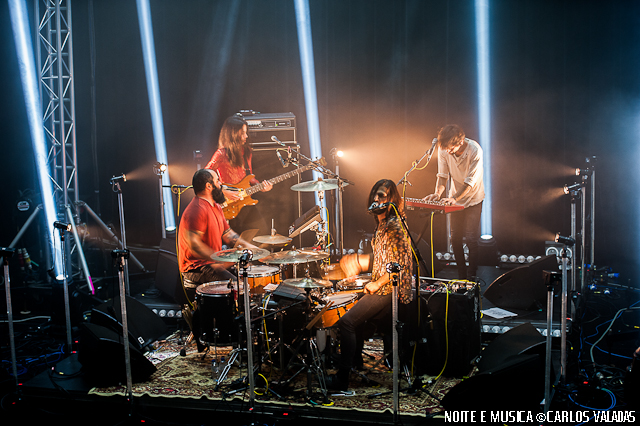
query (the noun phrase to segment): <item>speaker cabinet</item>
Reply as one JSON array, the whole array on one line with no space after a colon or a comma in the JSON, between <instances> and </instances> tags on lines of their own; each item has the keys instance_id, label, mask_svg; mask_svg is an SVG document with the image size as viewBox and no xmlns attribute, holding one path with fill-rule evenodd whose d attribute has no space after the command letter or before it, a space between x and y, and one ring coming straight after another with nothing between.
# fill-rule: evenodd
<instances>
[{"instance_id":1,"label":"speaker cabinet","mask_svg":"<svg viewBox=\"0 0 640 426\"><path fill-rule=\"evenodd\" d=\"M87 382L93 386L111 386L126 383L125 352L124 354L123 336L108 328L99 325L88 323L82 323L80 327L80 336L78 350L78 359L82 366L82 371ZM141 382L146 380L156 371L156 367L133 345L129 343L131 373L133 382Z\"/></svg>"},{"instance_id":2,"label":"speaker cabinet","mask_svg":"<svg viewBox=\"0 0 640 426\"><path fill-rule=\"evenodd\" d=\"M449 391L442 401L443 407L448 410L526 410L534 412L539 409L540 403L544 397L545 361L545 340L529 322L512 329L496 338L483 352L478 367L479 373L461 382Z\"/></svg>"},{"instance_id":3,"label":"speaker cabinet","mask_svg":"<svg viewBox=\"0 0 640 426\"><path fill-rule=\"evenodd\" d=\"M514 269L497 278L483 293L483 297L492 302L495 306L506 309L518 309L527 310L536 309L545 305L547 296L547 290L544 283L543 270L558 270L557 260L556 256L545 256L526 265Z\"/></svg>"},{"instance_id":4,"label":"speaker cabinet","mask_svg":"<svg viewBox=\"0 0 640 426\"><path fill-rule=\"evenodd\" d=\"M448 296L445 292L431 292L421 291L422 342L418 344L418 374L438 375L444 366L443 374L448 377L461 377L470 373L471 369L471 362L480 354L481 338L481 330L479 300L479 288L476 284L470 289L450 292Z\"/></svg>"},{"instance_id":5,"label":"speaker cabinet","mask_svg":"<svg viewBox=\"0 0 640 426\"><path fill-rule=\"evenodd\" d=\"M188 303L181 281L176 252L176 242L175 237L171 238L165 238L161 240L159 247L155 276L155 284L156 288L169 297L177 304L181 306Z\"/></svg>"},{"instance_id":6,"label":"speaker cabinet","mask_svg":"<svg viewBox=\"0 0 640 426\"><path fill-rule=\"evenodd\" d=\"M168 329L164 322L146 306L140 302L128 296L125 296L128 321L129 341L135 348L142 351L146 351L150 344L167 336L169 333ZM117 334L122 335L122 315L120 303L120 297L116 297L109 301L92 309L91 318L91 324L99 325L112 330Z\"/></svg>"}]
</instances>

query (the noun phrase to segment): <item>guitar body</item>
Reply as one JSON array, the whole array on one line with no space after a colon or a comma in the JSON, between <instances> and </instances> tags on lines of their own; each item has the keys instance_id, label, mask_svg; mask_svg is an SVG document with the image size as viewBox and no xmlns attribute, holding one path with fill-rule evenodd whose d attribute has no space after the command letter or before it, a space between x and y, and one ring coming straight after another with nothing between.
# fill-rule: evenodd
<instances>
[{"instance_id":1,"label":"guitar body","mask_svg":"<svg viewBox=\"0 0 640 426\"><path fill-rule=\"evenodd\" d=\"M227 200L223 206L224 217L228 220L234 219L239 213L242 208L247 205L254 205L259 202L251 198L251 195L262 190L264 187L262 182L251 186L250 181L256 177L252 174L246 176L237 184L224 184L228 187L239 189L242 199L238 200ZM268 180L268 182L274 185L299 174L307 170L318 167L317 165L326 166L326 162L323 157L308 165L300 167Z\"/></svg>"},{"instance_id":2,"label":"guitar body","mask_svg":"<svg viewBox=\"0 0 640 426\"><path fill-rule=\"evenodd\" d=\"M256 176L252 175L246 175L239 183L235 184L229 184L225 183L226 186L236 188L242 190L243 198L239 200L227 200L223 207L224 216L228 220L235 219L233 218L237 217L241 209L245 206L250 205L254 205L258 203L258 201L251 198L251 196L246 194L246 190L251 187L250 182Z\"/></svg>"}]
</instances>

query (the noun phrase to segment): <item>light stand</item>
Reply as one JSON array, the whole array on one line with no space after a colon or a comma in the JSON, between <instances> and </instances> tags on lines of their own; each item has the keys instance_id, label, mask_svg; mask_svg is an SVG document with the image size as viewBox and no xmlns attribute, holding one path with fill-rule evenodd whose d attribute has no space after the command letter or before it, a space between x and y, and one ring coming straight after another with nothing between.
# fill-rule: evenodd
<instances>
[{"instance_id":1,"label":"light stand","mask_svg":"<svg viewBox=\"0 0 640 426\"><path fill-rule=\"evenodd\" d=\"M66 251L64 250L65 232L71 231L71 224L56 221L53 225L55 229L58 229L60 236L63 265L63 281L62 279L64 300L67 343L67 354L71 354L72 350L72 338L71 327L70 312L69 299L68 286L66 262Z\"/></svg>"},{"instance_id":2,"label":"light stand","mask_svg":"<svg viewBox=\"0 0 640 426\"><path fill-rule=\"evenodd\" d=\"M167 165L158 162L154 164L153 168L154 172L158 177L159 184L160 204L161 220L162 238L166 240L166 227L165 223L164 202L163 187L162 178L164 173L167 169Z\"/></svg>"},{"instance_id":3,"label":"light stand","mask_svg":"<svg viewBox=\"0 0 640 426\"><path fill-rule=\"evenodd\" d=\"M14 378L16 389L18 389L19 380L18 379L16 354L13 323L13 315L11 298L10 285L9 262L15 251L15 248L4 247L0 247L0 254L2 257L4 265L4 282L8 321L9 335L12 369L12 373Z\"/></svg>"},{"instance_id":4,"label":"light stand","mask_svg":"<svg viewBox=\"0 0 640 426\"><path fill-rule=\"evenodd\" d=\"M121 175L116 177L112 177L110 181L113 187L114 192L117 192L120 225L121 241L121 250L127 251L126 237L124 215L123 200L122 189L121 191L120 180L126 183L126 174ZM125 287L125 294L130 295L128 264L127 260L129 256L127 254L126 258L123 258L123 268Z\"/></svg>"},{"instance_id":5,"label":"light stand","mask_svg":"<svg viewBox=\"0 0 640 426\"><path fill-rule=\"evenodd\" d=\"M567 305L567 265L568 261L567 250L575 244L575 239L568 237L564 237L557 233L556 242L564 243L564 247L561 253L562 259L562 277L561 320L561 366L560 379L563 384L566 376L566 343Z\"/></svg>"},{"instance_id":6,"label":"light stand","mask_svg":"<svg viewBox=\"0 0 640 426\"><path fill-rule=\"evenodd\" d=\"M555 271L543 271L543 276L547 290L547 326L546 345L544 397L544 413L546 414L549 410L552 395L551 394L551 364L552 334L551 330L552 326L554 290L554 286L557 281L557 277L558 273Z\"/></svg>"},{"instance_id":7,"label":"light stand","mask_svg":"<svg viewBox=\"0 0 640 426\"><path fill-rule=\"evenodd\" d=\"M126 390L127 397L130 403L133 403L132 392L132 377L130 357L128 321L126 301L125 276L126 260L129 256L129 252L127 249L117 250L118 249L112 251L112 256L116 261L118 266L119 288L120 303L122 323L123 343L124 349L126 381L127 385Z\"/></svg>"},{"instance_id":8,"label":"light stand","mask_svg":"<svg viewBox=\"0 0 640 426\"><path fill-rule=\"evenodd\" d=\"M576 183L570 186L565 185L564 190L565 193L571 195L571 239L577 242L577 235L578 237L577 228L578 221L577 212L577 200L582 194L583 185L580 183ZM572 294L575 294L577 290L577 276L578 258L575 252L573 252L571 263L571 284L570 288ZM571 318L575 318L575 304L572 304ZM584 210L580 213L584 218ZM581 235L584 235L584 228L581 232ZM581 287L580 292L583 291Z\"/></svg>"}]
</instances>

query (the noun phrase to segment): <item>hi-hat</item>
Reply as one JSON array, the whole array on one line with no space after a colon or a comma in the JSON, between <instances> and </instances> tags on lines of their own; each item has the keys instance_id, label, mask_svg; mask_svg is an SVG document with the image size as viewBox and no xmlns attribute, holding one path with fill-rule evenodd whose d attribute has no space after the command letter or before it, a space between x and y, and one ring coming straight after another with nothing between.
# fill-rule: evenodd
<instances>
[{"instance_id":1,"label":"hi-hat","mask_svg":"<svg viewBox=\"0 0 640 426\"><path fill-rule=\"evenodd\" d=\"M329 281L321 279L306 277L300 278L287 279L282 282L285 284L290 285L294 287L305 289L326 288L331 287L333 284Z\"/></svg>"},{"instance_id":2,"label":"hi-hat","mask_svg":"<svg viewBox=\"0 0 640 426\"><path fill-rule=\"evenodd\" d=\"M258 248L246 249L234 248L232 249L222 250L215 253L211 255L211 259L224 262L230 262L237 263L241 259L243 254L245 250L249 250L252 254L250 261L251 260L258 260L268 256L270 252L266 250Z\"/></svg>"},{"instance_id":3,"label":"hi-hat","mask_svg":"<svg viewBox=\"0 0 640 426\"><path fill-rule=\"evenodd\" d=\"M291 186L291 189L295 191L306 192L312 192L330 190L337 189L338 187L335 179L324 180L320 179L316 181L312 181L304 182Z\"/></svg>"},{"instance_id":4,"label":"hi-hat","mask_svg":"<svg viewBox=\"0 0 640 426\"><path fill-rule=\"evenodd\" d=\"M314 250L292 250L288 251L284 251L271 254L268 256L261 259L262 262L269 264L279 264L302 263L313 261L322 260L330 256L328 253Z\"/></svg>"},{"instance_id":5,"label":"hi-hat","mask_svg":"<svg viewBox=\"0 0 640 426\"><path fill-rule=\"evenodd\" d=\"M273 245L280 244L284 244L289 242L293 239L279 234L274 235L268 235L258 236L254 237L253 241L264 244L269 244Z\"/></svg>"}]
</instances>

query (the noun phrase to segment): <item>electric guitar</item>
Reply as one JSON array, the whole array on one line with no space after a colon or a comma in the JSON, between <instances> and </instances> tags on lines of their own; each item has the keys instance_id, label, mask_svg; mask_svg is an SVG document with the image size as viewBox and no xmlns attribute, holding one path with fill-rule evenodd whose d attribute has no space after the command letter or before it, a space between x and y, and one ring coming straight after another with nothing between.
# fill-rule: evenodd
<instances>
[{"instance_id":1,"label":"electric guitar","mask_svg":"<svg viewBox=\"0 0 640 426\"><path fill-rule=\"evenodd\" d=\"M262 182L258 184L251 186L250 181L255 178L255 175L251 174L246 176L238 184L229 184L225 183L224 185L230 188L236 188L242 198L238 200L228 200L222 205L225 218L228 220L234 219L245 205L256 205L258 201L251 198L252 195L263 190L264 186ZM283 181L318 166L312 163L268 180L267 181L273 185ZM323 166L327 165L324 157L316 161Z\"/></svg>"}]
</instances>

